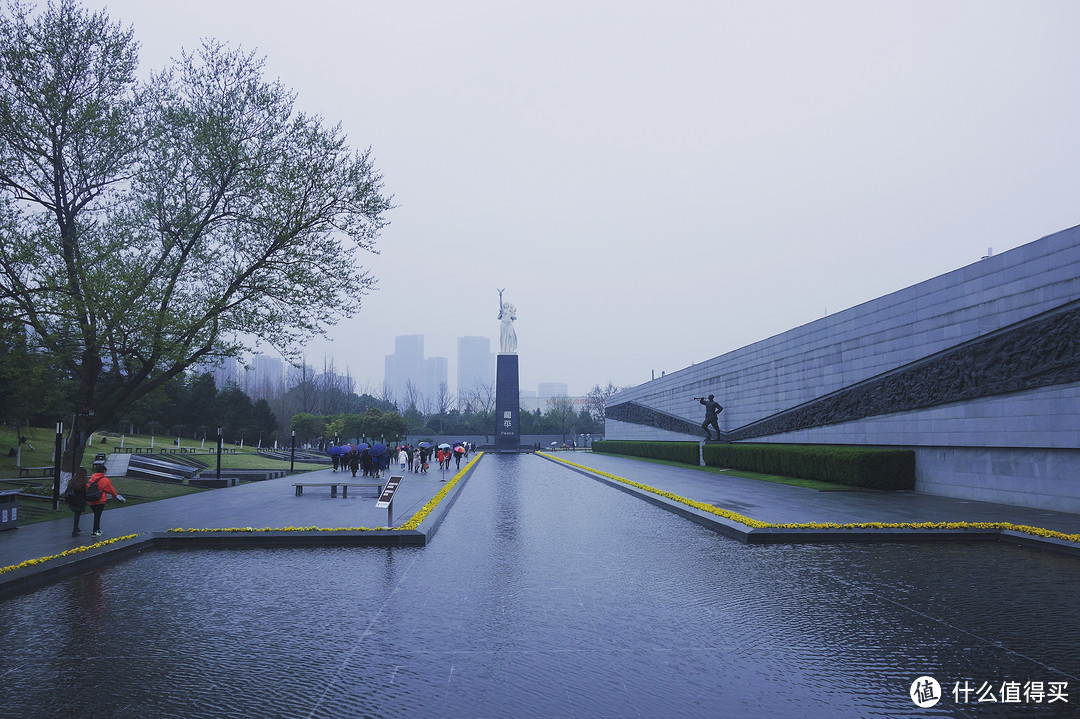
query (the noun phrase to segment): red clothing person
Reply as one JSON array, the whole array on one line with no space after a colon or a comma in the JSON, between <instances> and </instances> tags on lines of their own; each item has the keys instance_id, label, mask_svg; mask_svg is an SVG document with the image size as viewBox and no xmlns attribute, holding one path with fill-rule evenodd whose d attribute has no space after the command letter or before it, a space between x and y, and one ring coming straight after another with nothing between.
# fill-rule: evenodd
<instances>
[{"instance_id":1,"label":"red clothing person","mask_svg":"<svg viewBox=\"0 0 1080 719\"><path fill-rule=\"evenodd\" d=\"M94 466L95 472L89 479L87 486L87 503L94 515L94 523L92 536L98 536L102 534L100 527L100 521L104 506L108 499L109 494L122 503L126 501L123 496L117 493L111 481L104 473L105 466L99 464ZM101 491L96 491L95 487Z\"/></svg>"}]
</instances>

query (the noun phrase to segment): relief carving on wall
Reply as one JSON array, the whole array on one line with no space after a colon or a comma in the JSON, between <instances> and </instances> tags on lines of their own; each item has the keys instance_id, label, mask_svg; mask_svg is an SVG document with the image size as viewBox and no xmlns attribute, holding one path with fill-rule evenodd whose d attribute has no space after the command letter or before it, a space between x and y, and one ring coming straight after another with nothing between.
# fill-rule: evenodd
<instances>
[{"instance_id":1,"label":"relief carving on wall","mask_svg":"<svg viewBox=\"0 0 1080 719\"><path fill-rule=\"evenodd\" d=\"M606 418L629 423L647 426L679 433L701 435L702 431L699 424L671 414L660 411L650 407L633 402L625 402L608 406L605 412Z\"/></svg>"},{"instance_id":2,"label":"relief carving on wall","mask_svg":"<svg viewBox=\"0 0 1080 719\"><path fill-rule=\"evenodd\" d=\"M772 435L840 423L885 414L914 410L1012 392L1080 381L1080 302L1072 302L1058 308L806 403L728 432L723 439L733 441ZM700 433L698 424L628 402L607 407L607 415L615 419L696 435ZM684 429L674 429L675 422L661 419L660 415L682 421ZM670 426L659 426L663 420Z\"/></svg>"}]
</instances>

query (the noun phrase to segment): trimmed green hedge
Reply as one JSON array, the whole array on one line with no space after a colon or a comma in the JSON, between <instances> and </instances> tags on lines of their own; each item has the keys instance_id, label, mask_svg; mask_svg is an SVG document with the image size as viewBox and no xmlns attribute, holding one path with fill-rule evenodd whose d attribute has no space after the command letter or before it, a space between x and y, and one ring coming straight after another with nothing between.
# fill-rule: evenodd
<instances>
[{"instance_id":1,"label":"trimmed green hedge","mask_svg":"<svg viewBox=\"0 0 1080 719\"><path fill-rule=\"evenodd\" d=\"M672 461L696 465L699 465L699 444L695 442L649 442L610 440L592 442L592 451L614 454Z\"/></svg>"},{"instance_id":2,"label":"trimmed green hedge","mask_svg":"<svg viewBox=\"0 0 1080 719\"><path fill-rule=\"evenodd\" d=\"M883 449L852 446L794 445L759 443L707 444L702 455L707 466L824 481L858 487L890 490L915 489L915 455L913 450ZM674 461L698 465L699 444L695 442L639 442L606 440L593 443L593 451Z\"/></svg>"}]
</instances>

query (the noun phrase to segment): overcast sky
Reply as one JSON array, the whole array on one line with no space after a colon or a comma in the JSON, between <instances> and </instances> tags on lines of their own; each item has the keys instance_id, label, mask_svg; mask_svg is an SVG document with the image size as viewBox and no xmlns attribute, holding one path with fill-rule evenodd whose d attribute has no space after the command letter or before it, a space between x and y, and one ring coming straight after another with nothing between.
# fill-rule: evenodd
<instances>
[{"instance_id":1,"label":"overcast sky","mask_svg":"<svg viewBox=\"0 0 1080 719\"><path fill-rule=\"evenodd\" d=\"M364 387L378 388L396 335L425 334L425 355L447 356L454 390L457 336L484 335L498 350L497 288L517 307L521 386L564 381L573 395L599 384L634 385L702 361L970 263L1080 223L1080 2L982 0L753 2L616 0L307 2L196 0L174 3L116 0L84 3L134 27L145 72L210 37L265 55L268 74L298 92L298 107L342 123L354 147L370 147L397 205L379 242L381 255L361 258L380 280L360 315L308 347L309 364L330 355Z\"/></svg>"}]
</instances>

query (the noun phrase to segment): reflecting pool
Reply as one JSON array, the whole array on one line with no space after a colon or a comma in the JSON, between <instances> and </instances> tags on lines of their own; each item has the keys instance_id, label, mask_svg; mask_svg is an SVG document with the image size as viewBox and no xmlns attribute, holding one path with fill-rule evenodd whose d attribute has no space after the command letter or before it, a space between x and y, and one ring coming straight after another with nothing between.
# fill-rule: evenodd
<instances>
[{"instance_id":1,"label":"reflecting pool","mask_svg":"<svg viewBox=\"0 0 1080 719\"><path fill-rule=\"evenodd\" d=\"M1080 620L1076 615L1080 560L1005 545L934 542L923 544L745 546L537 456L488 456L480 462L431 544L422 549L388 548L156 551L2 603L0 716L47 717L830 717L960 716L965 717L1080 716ZM918 708L908 694L915 678L936 677L944 696L934 707ZM1065 687L1068 702L1034 702L1033 685ZM992 689L999 702L979 701L979 689ZM1029 691L1012 702L1012 682Z\"/></svg>"}]
</instances>

